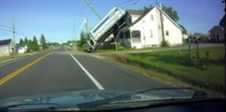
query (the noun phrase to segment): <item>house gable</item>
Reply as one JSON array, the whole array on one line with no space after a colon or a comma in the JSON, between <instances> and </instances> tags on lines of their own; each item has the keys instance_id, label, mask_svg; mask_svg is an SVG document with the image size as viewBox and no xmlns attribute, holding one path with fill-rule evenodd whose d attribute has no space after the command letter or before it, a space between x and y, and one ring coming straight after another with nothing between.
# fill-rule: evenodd
<instances>
[{"instance_id":1,"label":"house gable","mask_svg":"<svg viewBox=\"0 0 226 112\"><path fill-rule=\"evenodd\" d=\"M160 9L156 7L154 7L154 8L141 16L129 27L130 31L140 31L141 33L141 41L138 45L138 43L133 43L131 44L135 44L138 46L140 46L140 48L152 46L159 46L162 40L163 40L161 27L160 14ZM170 45L175 45L182 44L183 42L183 38L182 33L183 29L174 21L163 11L162 12L163 16L164 32L164 36L166 40L167 41L168 41Z\"/></svg>"},{"instance_id":2,"label":"house gable","mask_svg":"<svg viewBox=\"0 0 226 112\"><path fill-rule=\"evenodd\" d=\"M9 44L11 43L11 39L7 39L5 40L0 40L0 46L10 45Z\"/></svg>"},{"instance_id":3,"label":"house gable","mask_svg":"<svg viewBox=\"0 0 226 112\"><path fill-rule=\"evenodd\" d=\"M170 17L167 15L169 14L167 14L162 10L157 7L154 7L158 10L163 12L161 13L169 20L178 28L182 31L183 31L183 27L182 29L181 26Z\"/></svg>"},{"instance_id":4,"label":"house gable","mask_svg":"<svg viewBox=\"0 0 226 112\"><path fill-rule=\"evenodd\" d=\"M135 42L132 43L132 46L136 46L136 48L142 48L146 47L159 46L159 34L160 33L156 32L158 27L157 27L159 23L157 17L155 17L155 12L154 7L152 10L148 11L145 13L133 23L132 24L129 28L131 32L135 31L139 31L141 32L141 36L140 40L141 40L139 43Z\"/></svg>"},{"instance_id":5,"label":"house gable","mask_svg":"<svg viewBox=\"0 0 226 112\"><path fill-rule=\"evenodd\" d=\"M134 23L133 22L131 26L136 25L134 24L139 24L140 21L144 19L142 18L144 18L154 11L155 10L162 11L163 16L164 16L172 22L176 27L182 31L184 30L179 26L181 25L178 24L170 17L163 11L157 7L154 7L154 8L147 12L142 14ZM132 14L133 14L133 13L132 12ZM136 15L137 15L137 14L136 13Z\"/></svg>"}]
</instances>

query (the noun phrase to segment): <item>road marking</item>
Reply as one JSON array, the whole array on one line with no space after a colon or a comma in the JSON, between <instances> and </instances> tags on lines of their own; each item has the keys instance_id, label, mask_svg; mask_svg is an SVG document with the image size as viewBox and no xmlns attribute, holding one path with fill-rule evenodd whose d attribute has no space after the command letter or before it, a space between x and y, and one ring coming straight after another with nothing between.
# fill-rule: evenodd
<instances>
[{"instance_id":1,"label":"road marking","mask_svg":"<svg viewBox=\"0 0 226 112\"><path fill-rule=\"evenodd\" d=\"M85 73L92 81L94 83L98 89L103 90L104 90L104 87L92 76L90 72L88 72L88 71L76 58L71 54L70 54L73 59Z\"/></svg>"},{"instance_id":2,"label":"road marking","mask_svg":"<svg viewBox=\"0 0 226 112\"><path fill-rule=\"evenodd\" d=\"M1 86L10 80L14 78L24 71L29 68L33 65L39 62L43 59L49 55L50 54L47 54L39 58L24 66L20 68L14 72L11 73L0 79L0 86Z\"/></svg>"},{"instance_id":3,"label":"road marking","mask_svg":"<svg viewBox=\"0 0 226 112\"><path fill-rule=\"evenodd\" d=\"M0 68L6 66L10 64L12 64L24 58L25 57L16 57L18 58L14 58L9 60L5 62L3 62L0 64Z\"/></svg>"},{"instance_id":4,"label":"road marking","mask_svg":"<svg viewBox=\"0 0 226 112\"><path fill-rule=\"evenodd\" d=\"M38 53L36 52L32 53L30 53L19 56L18 57L9 59L1 62L0 64L0 68L8 65L16 62L20 60L21 60L27 56L30 56Z\"/></svg>"},{"instance_id":5,"label":"road marking","mask_svg":"<svg viewBox=\"0 0 226 112\"><path fill-rule=\"evenodd\" d=\"M5 66L16 62L15 60L11 60L5 63L3 62L4 63L0 65L0 68Z\"/></svg>"}]
</instances>

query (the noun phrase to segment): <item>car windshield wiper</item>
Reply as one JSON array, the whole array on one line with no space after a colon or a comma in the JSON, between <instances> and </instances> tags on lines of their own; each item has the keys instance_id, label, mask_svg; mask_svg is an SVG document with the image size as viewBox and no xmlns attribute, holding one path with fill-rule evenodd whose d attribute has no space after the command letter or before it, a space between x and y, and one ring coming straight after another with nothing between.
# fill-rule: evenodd
<instances>
[{"instance_id":1,"label":"car windshield wiper","mask_svg":"<svg viewBox=\"0 0 226 112\"><path fill-rule=\"evenodd\" d=\"M154 102L159 101L157 102L164 101L182 101L188 99L200 99L208 97L207 96L207 94L205 92L201 91L195 91L194 89L190 88L155 88L153 89L147 89L139 91L132 92L126 93L113 97L105 99L92 102L80 104L76 105L81 109L94 108L105 105L112 104L132 103L149 102ZM134 95L141 94L142 94L153 91L160 91L162 90L186 90L193 91L192 95L188 96L170 96L162 98L158 98L150 99L134 100L130 98Z\"/></svg>"},{"instance_id":2,"label":"car windshield wiper","mask_svg":"<svg viewBox=\"0 0 226 112\"><path fill-rule=\"evenodd\" d=\"M63 108L64 106L54 103L25 103L23 104L18 104L6 106L0 107L0 111L3 112L9 112L14 111L12 112L16 111L25 112L40 111L52 111L59 108Z\"/></svg>"}]
</instances>

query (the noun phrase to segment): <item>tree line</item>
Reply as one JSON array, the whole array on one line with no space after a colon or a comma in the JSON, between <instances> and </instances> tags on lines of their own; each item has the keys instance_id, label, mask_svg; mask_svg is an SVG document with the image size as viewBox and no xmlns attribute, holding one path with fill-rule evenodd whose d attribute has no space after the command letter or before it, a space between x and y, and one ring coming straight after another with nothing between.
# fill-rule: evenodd
<instances>
[{"instance_id":1,"label":"tree line","mask_svg":"<svg viewBox=\"0 0 226 112\"><path fill-rule=\"evenodd\" d=\"M80 40L78 45L81 47L87 43L87 39L88 41L90 38L88 32L86 32L82 31L80 34Z\"/></svg>"},{"instance_id":2,"label":"tree line","mask_svg":"<svg viewBox=\"0 0 226 112\"><path fill-rule=\"evenodd\" d=\"M19 44L18 46L21 47L25 47L26 45L27 49L27 52L38 51L41 49L45 50L46 49L48 48L48 44L47 44L45 36L42 34L41 35L39 42L41 44L38 44L38 41L36 36L32 36L34 37L32 39L28 39L26 36L23 40L23 38L20 39Z\"/></svg>"}]
</instances>

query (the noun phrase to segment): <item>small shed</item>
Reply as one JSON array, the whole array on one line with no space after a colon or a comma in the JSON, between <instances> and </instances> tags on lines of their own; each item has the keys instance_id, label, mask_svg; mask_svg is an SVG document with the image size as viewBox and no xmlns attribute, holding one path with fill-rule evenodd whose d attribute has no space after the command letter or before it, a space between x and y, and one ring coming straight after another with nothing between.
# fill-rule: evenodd
<instances>
[{"instance_id":1,"label":"small shed","mask_svg":"<svg viewBox=\"0 0 226 112\"><path fill-rule=\"evenodd\" d=\"M13 45L12 39L6 39L4 40L0 40L0 57L3 56L8 56L12 53L14 48Z\"/></svg>"}]
</instances>

